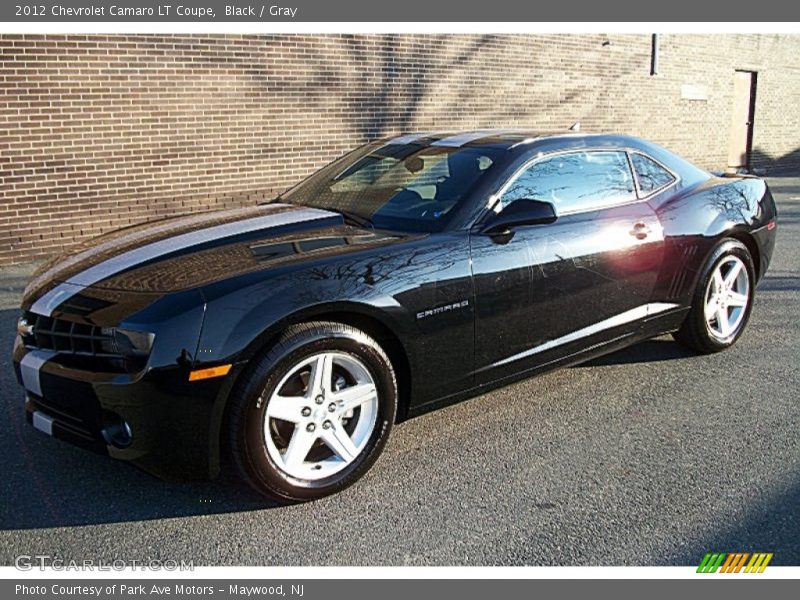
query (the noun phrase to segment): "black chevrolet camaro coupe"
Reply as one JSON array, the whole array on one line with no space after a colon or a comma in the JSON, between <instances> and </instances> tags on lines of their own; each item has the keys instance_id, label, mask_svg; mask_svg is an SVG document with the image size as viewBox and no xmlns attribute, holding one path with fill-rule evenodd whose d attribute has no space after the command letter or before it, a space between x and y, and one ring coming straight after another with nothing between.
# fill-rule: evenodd
<instances>
[{"instance_id":1,"label":"black chevrolet camaro coupe","mask_svg":"<svg viewBox=\"0 0 800 600\"><path fill-rule=\"evenodd\" d=\"M377 459L396 421L519 378L582 361L666 332L696 352L717 352L737 342L749 318L756 284L768 267L775 242L776 210L769 188L758 178L715 176L653 144L628 136L477 131L464 133L407 135L368 144L342 157L271 202L245 208L188 215L124 229L83 245L41 267L25 291L13 359L18 379L25 389L27 418L39 431L135 464L164 478L215 477L223 459L260 492L285 501L305 501L341 490L361 477Z\"/></svg>"}]
</instances>

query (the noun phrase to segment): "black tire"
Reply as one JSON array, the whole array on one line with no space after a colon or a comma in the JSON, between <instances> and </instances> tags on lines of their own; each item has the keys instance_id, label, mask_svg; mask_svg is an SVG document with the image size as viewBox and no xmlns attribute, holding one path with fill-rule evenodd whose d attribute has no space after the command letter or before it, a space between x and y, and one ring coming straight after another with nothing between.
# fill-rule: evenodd
<instances>
[{"instance_id":1,"label":"black tire","mask_svg":"<svg viewBox=\"0 0 800 600\"><path fill-rule=\"evenodd\" d=\"M354 483L368 471L383 450L396 416L398 394L395 373L390 360L377 342L365 333L351 326L333 322L309 322L289 327L274 345L261 356L256 357L232 390L227 421L228 448L238 474L260 493L277 500L290 503L310 501L339 492ZM341 471L323 479L306 480L291 476L278 466L269 454L264 426L268 404L277 385L305 358L324 351L335 351L355 357L366 367L374 382L378 399L377 418L372 432L366 444L356 458Z\"/></svg>"},{"instance_id":2,"label":"black tire","mask_svg":"<svg viewBox=\"0 0 800 600\"><path fill-rule=\"evenodd\" d=\"M692 306L680 329L673 334L674 339L684 346L696 352L705 354L719 352L732 346L741 336L748 322L752 308L755 285L755 272L753 260L747 247L737 239L725 238L718 243L711 253L701 272L696 289L692 298ZM744 314L738 325L729 335L722 337L714 334L705 317L705 303L710 281L716 269L729 256L738 257L744 264L748 279L748 300L744 310Z\"/></svg>"}]
</instances>

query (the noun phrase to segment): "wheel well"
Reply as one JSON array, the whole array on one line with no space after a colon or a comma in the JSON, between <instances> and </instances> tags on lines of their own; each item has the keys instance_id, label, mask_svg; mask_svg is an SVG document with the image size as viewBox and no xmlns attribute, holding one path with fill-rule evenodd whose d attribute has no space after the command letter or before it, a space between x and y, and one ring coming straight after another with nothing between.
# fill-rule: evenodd
<instances>
[{"instance_id":1,"label":"wheel well","mask_svg":"<svg viewBox=\"0 0 800 600\"><path fill-rule=\"evenodd\" d=\"M355 327L368 334L380 344L389 358L396 373L398 389L398 405L396 421L401 421L407 418L410 405L411 389L411 369L406 351L396 334L387 326L378 319L359 313L342 311L316 313L312 315L297 315L283 321L279 328L269 332L248 355L248 364L259 352L271 347L289 326L310 321L332 321ZM213 420L218 428L216 434L212 434L211 461L209 465L209 471L213 478L219 471L223 455L221 451L224 446L223 437L226 433L225 423L229 417L230 402L228 400L229 395L236 387L243 371L229 384L223 395L224 399L218 419Z\"/></svg>"},{"instance_id":2,"label":"wheel well","mask_svg":"<svg viewBox=\"0 0 800 600\"><path fill-rule=\"evenodd\" d=\"M760 279L761 273L761 260L759 248L754 238L749 234L745 232L737 232L729 236L743 243L749 251L753 261L755 272L755 278L757 282Z\"/></svg>"}]
</instances>

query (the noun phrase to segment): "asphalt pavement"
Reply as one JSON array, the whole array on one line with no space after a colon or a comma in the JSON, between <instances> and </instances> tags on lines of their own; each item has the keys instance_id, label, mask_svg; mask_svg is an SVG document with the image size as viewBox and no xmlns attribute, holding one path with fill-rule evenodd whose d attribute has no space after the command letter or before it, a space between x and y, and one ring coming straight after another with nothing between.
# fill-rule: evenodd
<instances>
[{"instance_id":1,"label":"asphalt pavement","mask_svg":"<svg viewBox=\"0 0 800 600\"><path fill-rule=\"evenodd\" d=\"M800 177L770 178L780 211L777 249L770 271L760 283L748 331L733 349L711 356L693 356L664 336L583 365L547 374L417 418L396 427L382 458L360 483L336 496L302 506L272 507L227 474L214 483L163 483L124 463L94 455L40 434L24 423L22 394L9 365L19 296L31 267L0 269L0 391L0 564L12 564L18 554L46 554L66 560L186 560L198 565L640 565L698 564L706 551L774 551L773 564L800 565Z\"/></svg>"}]
</instances>

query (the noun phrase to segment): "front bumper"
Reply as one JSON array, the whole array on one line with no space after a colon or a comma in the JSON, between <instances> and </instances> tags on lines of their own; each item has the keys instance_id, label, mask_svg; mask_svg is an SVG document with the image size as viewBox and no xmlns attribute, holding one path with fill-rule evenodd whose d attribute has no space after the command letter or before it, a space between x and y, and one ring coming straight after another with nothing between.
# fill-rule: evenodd
<instances>
[{"instance_id":1,"label":"front bumper","mask_svg":"<svg viewBox=\"0 0 800 600\"><path fill-rule=\"evenodd\" d=\"M94 452L131 462L151 474L170 480L203 479L215 472L217 441L211 434L215 404L227 387L224 378L195 382L188 382L188 368L175 365L146 371L140 374L98 373L74 369L60 363L57 356L26 349L18 337L14 347L13 362L17 379L25 389L23 397L28 422L37 429L54 437Z\"/></svg>"}]
</instances>

